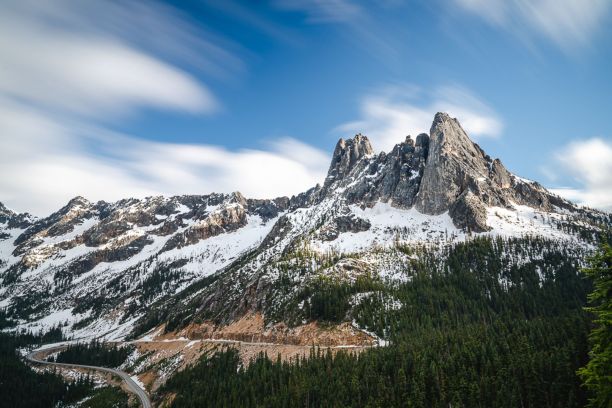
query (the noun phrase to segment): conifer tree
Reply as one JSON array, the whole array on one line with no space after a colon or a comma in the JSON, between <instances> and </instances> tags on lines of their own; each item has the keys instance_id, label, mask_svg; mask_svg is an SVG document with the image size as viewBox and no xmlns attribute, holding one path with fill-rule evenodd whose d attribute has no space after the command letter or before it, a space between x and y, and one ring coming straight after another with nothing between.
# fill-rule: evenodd
<instances>
[{"instance_id":1,"label":"conifer tree","mask_svg":"<svg viewBox=\"0 0 612 408\"><path fill-rule=\"evenodd\" d=\"M590 259L590 266L584 269L584 273L592 279L594 287L593 291L588 297L590 306L585 309L595 315L594 322L595 326L592 330L589 339L591 346L588 364L578 372L586 387L592 392L593 396L589 400L589 407L606 408L612 406L612 247L607 243L602 243L600 250Z\"/></svg>"}]
</instances>

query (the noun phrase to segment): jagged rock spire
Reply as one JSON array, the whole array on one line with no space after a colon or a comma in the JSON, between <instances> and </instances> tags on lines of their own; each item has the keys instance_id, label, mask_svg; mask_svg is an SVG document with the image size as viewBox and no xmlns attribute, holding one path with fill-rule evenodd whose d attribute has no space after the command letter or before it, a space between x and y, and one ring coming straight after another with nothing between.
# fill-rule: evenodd
<instances>
[{"instance_id":1,"label":"jagged rock spire","mask_svg":"<svg viewBox=\"0 0 612 408\"><path fill-rule=\"evenodd\" d=\"M80 195L73 198L69 201L65 207L66 208L72 208L77 206L86 207L87 207L93 204L88 200L82 196L81 197Z\"/></svg>"},{"instance_id":2,"label":"jagged rock spire","mask_svg":"<svg viewBox=\"0 0 612 408\"><path fill-rule=\"evenodd\" d=\"M435 215L448 212L457 227L477 232L487 230L487 207L495 206L510 207L515 203L527 205L549 211L552 205L570 209L570 204L551 194L536 183L526 183L509 172L498 159L493 160L475 143L469 137L458 121L445 113L440 112L435 115L429 134L419 134L415 140L409 136L389 152L375 155L368 139L360 134L349 140L340 139L335 149L324 187L318 199L322 199L330 194L339 195L349 203L368 207L379 201L388 202L397 207L408 208L415 206L421 213Z\"/></svg>"},{"instance_id":3,"label":"jagged rock spire","mask_svg":"<svg viewBox=\"0 0 612 408\"><path fill-rule=\"evenodd\" d=\"M448 210L450 206L468 186L472 178L487 177L489 172L484 152L474 143L470 139L457 120L444 113L436 113L430 132L429 153L416 203L418 211L429 214L439 214Z\"/></svg>"},{"instance_id":4,"label":"jagged rock spire","mask_svg":"<svg viewBox=\"0 0 612 408\"><path fill-rule=\"evenodd\" d=\"M8 223L9 221L17 215L16 213L9 209L2 203L0 201L0 224Z\"/></svg>"},{"instance_id":5,"label":"jagged rock spire","mask_svg":"<svg viewBox=\"0 0 612 408\"><path fill-rule=\"evenodd\" d=\"M550 211L553 205L564 208L572 208L571 204L550 193L536 183L526 183L509 172L498 159L492 160L477 144L472 141L456 119L445 113L436 113L430 132L429 152L415 207L421 212L427 214L438 214L448 211L456 226L478 232L487 230L486 219L486 208L492 206L510 207L515 203Z\"/></svg>"},{"instance_id":6,"label":"jagged rock spire","mask_svg":"<svg viewBox=\"0 0 612 408\"><path fill-rule=\"evenodd\" d=\"M375 153L368 138L361 134L357 134L353 139L339 139L335 147L331 163L325 183L325 186L329 186L333 182L342 178L350 172L353 167L362 157Z\"/></svg>"}]
</instances>

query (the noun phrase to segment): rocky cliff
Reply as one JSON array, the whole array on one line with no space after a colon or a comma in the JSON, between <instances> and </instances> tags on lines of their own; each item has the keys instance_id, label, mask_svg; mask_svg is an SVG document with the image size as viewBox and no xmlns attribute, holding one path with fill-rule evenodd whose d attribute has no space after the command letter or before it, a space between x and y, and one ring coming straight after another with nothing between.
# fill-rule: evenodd
<instances>
[{"instance_id":1,"label":"rocky cliff","mask_svg":"<svg viewBox=\"0 0 612 408\"><path fill-rule=\"evenodd\" d=\"M438 113L435 117L429 134L419 134L414 141L409 135L403 142L396 145L391 152L376 155L367 137L359 134L352 139L340 139L335 148L330 168L323 188L319 193L319 202L331 195L338 195L348 203L371 207L378 202L388 202L394 207L408 209L414 207L423 214L437 215L449 213L456 227L476 232L483 232L490 229L486 222L486 209L492 207L512 208L516 203L547 211L554 208L572 210L576 207L569 202L550 193L537 183L524 180L511 174L498 159L492 159L476 144L472 142L457 120L444 113Z\"/></svg>"},{"instance_id":2,"label":"rocky cliff","mask_svg":"<svg viewBox=\"0 0 612 408\"><path fill-rule=\"evenodd\" d=\"M435 116L430 132L430 149L416 203L417 209L426 214L438 214L449 211L456 226L480 232L490 229L486 224L486 208L493 206L510 208L515 204L521 204L548 211L552 210L554 206L570 210L575 207L567 201L548 192L538 184L526 181L511 174L503 165L499 159L492 160L478 145L472 142L457 120L444 113L439 113Z\"/></svg>"}]
</instances>

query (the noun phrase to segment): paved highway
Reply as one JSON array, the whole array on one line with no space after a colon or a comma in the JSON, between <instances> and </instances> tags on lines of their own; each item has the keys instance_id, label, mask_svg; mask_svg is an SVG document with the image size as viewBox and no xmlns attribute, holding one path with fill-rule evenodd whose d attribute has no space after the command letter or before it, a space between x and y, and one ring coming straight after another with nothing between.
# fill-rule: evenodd
<instances>
[{"instance_id":1,"label":"paved highway","mask_svg":"<svg viewBox=\"0 0 612 408\"><path fill-rule=\"evenodd\" d=\"M152 408L152 405L148 395L128 374L122 371L110 368L77 364L59 363L50 362L43 360L37 358L37 354L43 351L50 352L54 352L66 347L65 345L41 350L40 349L30 352L26 357L26 359L33 363L51 365L70 368L82 368L100 371L110 373L119 376L124 382L129 390L137 396L141 403L143 408Z\"/></svg>"}]
</instances>

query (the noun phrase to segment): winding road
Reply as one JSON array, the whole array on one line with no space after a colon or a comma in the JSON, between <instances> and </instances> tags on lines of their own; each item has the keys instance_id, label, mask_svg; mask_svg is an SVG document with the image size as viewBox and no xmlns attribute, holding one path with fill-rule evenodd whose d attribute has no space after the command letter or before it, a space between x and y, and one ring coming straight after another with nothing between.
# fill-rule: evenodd
<instances>
[{"instance_id":1,"label":"winding road","mask_svg":"<svg viewBox=\"0 0 612 408\"><path fill-rule=\"evenodd\" d=\"M67 346L59 346L45 349L38 349L33 351L26 355L27 360L33 363L50 365L69 368L81 368L100 371L113 374L119 376L127 386L128 390L137 396L141 403L143 408L152 408L152 405L148 395L128 374L122 371L110 368L86 365L50 362L37 358L37 355L42 352L52 352L60 350Z\"/></svg>"}]
</instances>

